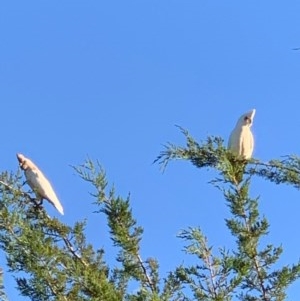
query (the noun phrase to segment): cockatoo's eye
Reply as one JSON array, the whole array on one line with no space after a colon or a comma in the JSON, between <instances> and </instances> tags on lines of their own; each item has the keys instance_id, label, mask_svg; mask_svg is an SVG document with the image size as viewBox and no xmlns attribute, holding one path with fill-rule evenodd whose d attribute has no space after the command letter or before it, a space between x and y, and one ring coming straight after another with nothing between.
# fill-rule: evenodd
<instances>
[{"instance_id":1,"label":"cockatoo's eye","mask_svg":"<svg viewBox=\"0 0 300 301\"><path fill-rule=\"evenodd\" d=\"M244 121L247 123L251 123L251 119L247 116L245 118L244 116Z\"/></svg>"}]
</instances>

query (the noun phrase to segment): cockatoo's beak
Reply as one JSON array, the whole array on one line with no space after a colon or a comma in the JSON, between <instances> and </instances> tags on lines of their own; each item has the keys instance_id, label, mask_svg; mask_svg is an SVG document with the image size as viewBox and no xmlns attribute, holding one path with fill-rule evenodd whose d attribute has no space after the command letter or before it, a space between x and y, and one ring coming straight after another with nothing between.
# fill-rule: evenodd
<instances>
[{"instance_id":1,"label":"cockatoo's beak","mask_svg":"<svg viewBox=\"0 0 300 301\"><path fill-rule=\"evenodd\" d=\"M250 117L252 121L253 121L256 111L254 108L251 112L250 110L250 116L252 117Z\"/></svg>"}]
</instances>

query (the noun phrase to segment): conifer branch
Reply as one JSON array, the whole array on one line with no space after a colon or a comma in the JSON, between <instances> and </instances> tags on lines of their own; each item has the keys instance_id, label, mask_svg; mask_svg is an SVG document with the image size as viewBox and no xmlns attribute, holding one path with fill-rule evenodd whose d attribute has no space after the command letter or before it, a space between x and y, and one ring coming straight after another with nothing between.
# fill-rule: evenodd
<instances>
[{"instance_id":1,"label":"conifer branch","mask_svg":"<svg viewBox=\"0 0 300 301\"><path fill-rule=\"evenodd\" d=\"M147 280L148 284L152 291L153 292L157 291L156 290L156 289L149 275L148 274L148 273L143 261L142 260L140 255L138 254L137 253L137 257L140 265Z\"/></svg>"},{"instance_id":2,"label":"conifer branch","mask_svg":"<svg viewBox=\"0 0 300 301\"><path fill-rule=\"evenodd\" d=\"M88 265L82 258L75 250L70 240L69 240L65 237L62 238L65 244L65 245L67 248L75 258L77 258L86 268Z\"/></svg>"}]
</instances>

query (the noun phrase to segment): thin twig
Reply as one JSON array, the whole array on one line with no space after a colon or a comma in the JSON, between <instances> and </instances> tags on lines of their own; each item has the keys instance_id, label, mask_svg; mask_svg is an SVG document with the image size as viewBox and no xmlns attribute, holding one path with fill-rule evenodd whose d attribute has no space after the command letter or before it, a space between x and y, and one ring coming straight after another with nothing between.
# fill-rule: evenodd
<instances>
[{"instance_id":1,"label":"thin twig","mask_svg":"<svg viewBox=\"0 0 300 301\"><path fill-rule=\"evenodd\" d=\"M7 188L12 191L16 191L15 190L13 187L6 183L0 180L0 184L1 184Z\"/></svg>"},{"instance_id":2,"label":"thin twig","mask_svg":"<svg viewBox=\"0 0 300 301\"><path fill-rule=\"evenodd\" d=\"M75 257L85 266L87 267L88 265L82 258L79 254L77 254L71 242L65 237L63 237L63 241L64 241L67 248L73 255Z\"/></svg>"},{"instance_id":3,"label":"thin twig","mask_svg":"<svg viewBox=\"0 0 300 301\"><path fill-rule=\"evenodd\" d=\"M155 293L155 288L153 283L149 275L148 275L146 267L144 266L144 262L143 262L141 257L138 253L137 256L137 257L139 261L139 263L143 271L149 285L153 293L154 291Z\"/></svg>"},{"instance_id":4,"label":"thin twig","mask_svg":"<svg viewBox=\"0 0 300 301\"><path fill-rule=\"evenodd\" d=\"M300 174L300 170L299 169L283 166L279 166L275 164L267 163L256 161L254 162L249 162L249 163L254 165L257 166L263 166L269 168L277 168L277 169L289 171L298 173L299 174Z\"/></svg>"}]
</instances>

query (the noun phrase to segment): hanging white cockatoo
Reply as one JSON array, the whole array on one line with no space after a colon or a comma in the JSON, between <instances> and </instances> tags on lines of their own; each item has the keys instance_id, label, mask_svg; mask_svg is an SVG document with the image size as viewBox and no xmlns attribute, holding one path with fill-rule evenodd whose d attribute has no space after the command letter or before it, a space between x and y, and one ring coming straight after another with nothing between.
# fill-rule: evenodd
<instances>
[{"instance_id":1,"label":"hanging white cockatoo","mask_svg":"<svg viewBox=\"0 0 300 301\"><path fill-rule=\"evenodd\" d=\"M236 154L241 156L246 159L250 159L252 155L254 147L254 140L253 135L251 131L251 127L253 123L254 116L256 111L254 109L242 115L239 119L229 138L228 145L228 149L229 149Z\"/></svg>"},{"instance_id":2,"label":"hanging white cockatoo","mask_svg":"<svg viewBox=\"0 0 300 301\"><path fill-rule=\"evenodd\" d=\"M17 158L19 162L21 169L24 170L25 176L28 184L35 193L37 198L41 200L44 199L48 200L63 216L64 213L63 208L52 187L52 186L42 172L32 161L21 154L17 154Z\"/></svg>"}]
</instances>

